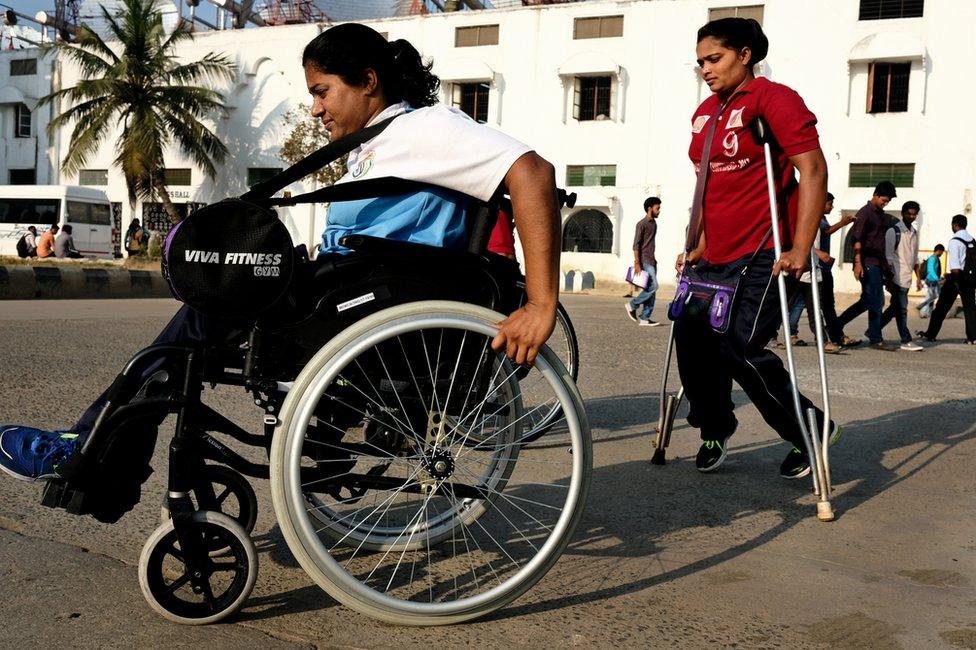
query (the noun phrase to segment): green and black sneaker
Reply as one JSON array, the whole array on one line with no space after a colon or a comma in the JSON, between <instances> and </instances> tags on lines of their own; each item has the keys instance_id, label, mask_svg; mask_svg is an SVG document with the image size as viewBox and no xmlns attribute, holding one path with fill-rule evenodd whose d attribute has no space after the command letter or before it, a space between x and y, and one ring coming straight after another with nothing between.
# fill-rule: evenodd
<instances>
[{"instance_id":1,"label":"green and black sneaker","mask_svg":"<svg viewBox=\"0 0 976 650\"><path fill-rule=\"evenodd\" d=\"M806 452L794 447L793 447L787 455L780 467L780 476L786 479L797 479L805 477L809 475L811 471L811 465Z\"/></svg>"},{"instance_id":2,"label":"green and black sneaker","mask_svg":"<svg viewBox=\"0 0 976 650\"><path fill-rule=\"evenodd\" d=\"M725 460L727 453L726 443L728 438L721 440L705 440L701 446L696 457L696 467L699 472L705 473L715 471Z\"/></svg>"},{"instance_id":3,"label":"green and black sneaker","mask_svg":"<svg viewBox=\"0 0 976 650\"><path fill-rule=\"evenodd\" d=\"M788 453L780 468L780 476L786 479L797 479L805 477L809 475L811 471L811 465L806 452L798 448L794 447ZM842 433L842 429L840 425L834 424L828 441L830 446L835 445L839 440Z\"/></svg>"}]
</instances>

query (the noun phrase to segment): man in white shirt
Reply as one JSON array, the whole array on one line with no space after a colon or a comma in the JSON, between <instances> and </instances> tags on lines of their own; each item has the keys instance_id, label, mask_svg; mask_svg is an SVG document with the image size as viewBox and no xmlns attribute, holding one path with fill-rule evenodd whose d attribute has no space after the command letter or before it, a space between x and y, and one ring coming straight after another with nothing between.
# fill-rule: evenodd
<instances>
[{"instance_id":1,"label":"man in white shirt","mask_svg":"<svg viewBox=\"0 0 976 650\"><path fill-rule=\"evenodd\" d=\"M917 332L920 337L928 341L935 341L945 318L953 304L957 295L961 298L965 320L966 344L976 345L976 284L966 277L966 262L967 252L976 246L973 236L966 231L968 221L966 216L959 214L953 217L951 224L953 235L947 245L947 266L948 274L930 321L928 329L924 332Z\"/></svg>"},{"instance_id":2,"label":"man in white shirt","mask_svg":"<svg viewBox=\"0 0 976 650\"><path fill-rule=\"evenodd\" d=\"M882 330L894 317L901 339L900 350L911 351L922 351L922 347L913 341L907 324L908 296L912 283L912 275L918 271L918 254L919 246L917 230L912 226L920 211L920 205L914 201L906 201L901 208L902 219L894 226L889 228L885 234L885 251L887 263L892 275L891 282L888 288L891 298L888 308L882 313L881 326ZM922 288L922 274L917 274L917 290Z\"/></svg>"}]
</instances>

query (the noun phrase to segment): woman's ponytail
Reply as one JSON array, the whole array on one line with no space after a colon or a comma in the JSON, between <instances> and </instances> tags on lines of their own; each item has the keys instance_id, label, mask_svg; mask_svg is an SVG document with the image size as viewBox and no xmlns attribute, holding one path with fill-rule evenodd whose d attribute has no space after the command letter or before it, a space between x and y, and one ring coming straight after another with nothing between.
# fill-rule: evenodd
<instances>
[{"instance_id":1,"label":"woman's ponytail","mask_svg":"<svg viewBox=\"0 0 976 650\"><path fill-rule=\"evenodd\" d=\"M402 38L389 43L388 47L391 55L391 74L384 81L384 89L390 101L405 101L415 108L432 105L438 102L437 94L440 86L440 79L431 72L432 62L424 62L420 54L412 44Z\"/></svg>"}]
</instances>

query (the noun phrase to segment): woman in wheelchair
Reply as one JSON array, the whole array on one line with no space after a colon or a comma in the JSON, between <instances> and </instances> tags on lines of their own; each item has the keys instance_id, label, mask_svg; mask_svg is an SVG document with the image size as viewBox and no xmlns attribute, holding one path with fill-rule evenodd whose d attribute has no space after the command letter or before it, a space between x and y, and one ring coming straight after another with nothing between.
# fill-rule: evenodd
<instances>
[{"instance_id":1,"label":"woman in wheelchair","mask_svg":"<svg viewBox=\"0 0 976 650\"><path fill-rule=\"evenodd\" d=\"M163 264L175 296L185 303L152 344L136 354L72 429L52 432L18 425L0 426L0 468L20 479L48 479L42 503L113 522L138 503L161 421L176 414L161 524L145 543L139 565L140 585L151 607L174 622L212 623L237 610L249 595L257 575L257 554L250 538L258 501L245 476L270 479L272 504L284 538L301 567L332 597L364 613L390 622L427 625L460 622L492 612L528 590L559 559L580 519L590 480L592 448L582 400L561 360L544 345L556 324L560 220L553 168L528 147L435 101L439 82L409 42L389 42L367 26L346 23L326 30L307 45L301 57L313 109L334 142L240 197L205 207L176 226L167 238ZM327 225L315 261L298 254L271 205L329 202ZM202 401L203 387L216 384L244 387L264 411L264 435L251 434ZM516 262L485 251L503 190L509 194L526 257L524 294ZM277 191L348 151L347 174L335 185L300 197L271 198ZM266 448L269 464L250 463L211 434Z\"/></svg>"},{"instance_id":2,"label":"woman in wheelchair","mask_svg":"<svg viewBox=\"0 0 976 650\"><path fill-rule=\"evenodd\" d=\"M302 58L314 118L320 118L334 141L395 116L388 127L350 152L347 173L339 183L375 178L395 177L433 184L432 188L398 195L331 203L318 259L297 271L288 314L294 321L310 298L322 298L316 282L330 274L342 276L341 266L356 276L366 273L363 265L394 267L396 273L406 274L415 257L393 260L383 250L356 252L343 245L343 237L363 235L450 249L463 248L469 235L465 215L472 197L488 202L502 186L510 194L526 256L526 304L499 323L492 345L518 364L532 364L539 349L553 330L556 311L559 219L553 167L525 145L497 131L476 123L455 109L437 103L438 80L413 46L402 40L390 43L366 25L344 24L325 31L306 46ZM35 480L57 476L57 468L84 442L105 405L108 390L91 405L72 428L52 432L19 425L0 425L0 467L18 479ZM154 343L223 342L242 335L243 329L220 317L206 316L184 304ZM164 362L156 362L140 374L136 391L130 391L133 401L168 391L173 380ZM138 464L148 463L155 436L143 436L128 452L143 457ZM142 466L128 478L139 485L149 474ZM349 263L356 256L363 258L363 264ZM444 295L432 290L428 297Z\"/></svg>"}]
</instances>

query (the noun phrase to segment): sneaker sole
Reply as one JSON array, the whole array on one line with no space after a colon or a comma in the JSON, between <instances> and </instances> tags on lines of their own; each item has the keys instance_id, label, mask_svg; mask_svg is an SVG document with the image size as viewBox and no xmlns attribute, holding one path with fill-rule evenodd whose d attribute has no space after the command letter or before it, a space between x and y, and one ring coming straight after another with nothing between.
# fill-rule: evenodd
<instances>
[{"instance_id":1,"label":"sneaker sole","mask_svg":"<svg viewBox=\"0 0 976 650\"><path fill-rule=\"evenodd\" d=\"M630 309L628 304L625 304L625 310L627 315L629 319L636 323L638 322L638 320L635 315L633 315Z\"/></svg>"},{"instance_id":2,"label":"sneaker sole","mask_svg":"<svg viewBox=\"0 0 976 650\"><path fill-rule=\"evenodd\" d=\"M811 466L807 466L804 471L797 474L788 476L781 473L780 475L783 479L788 480L792 480L804 478L810 474L812 470Z\"/></svg>"},{"instance_id":3,"label":"sneaker sole","mask_svg":"<svg viewBox=\"0 0 976 650\"><path fill-rule=\"evenodd\" d=\"M38 480L38 479L31 478L14 472L1 464L0 465L0 470L12 477L18 480L26 482L34 482Z\"/></svg>"}]
</instances>

